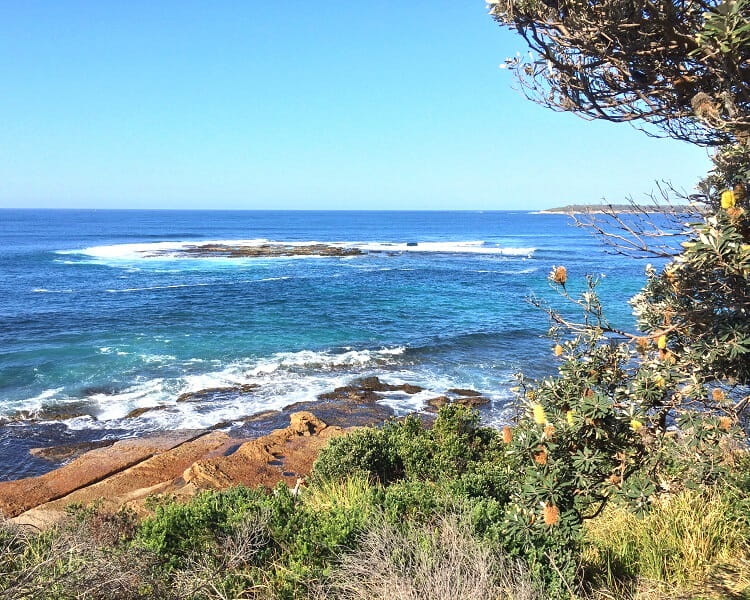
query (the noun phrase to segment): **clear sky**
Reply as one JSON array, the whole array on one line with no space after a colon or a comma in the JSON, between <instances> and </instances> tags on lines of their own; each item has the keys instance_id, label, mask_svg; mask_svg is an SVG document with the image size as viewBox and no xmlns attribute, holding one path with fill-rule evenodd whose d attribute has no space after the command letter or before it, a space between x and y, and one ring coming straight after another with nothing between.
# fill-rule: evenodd
<instances>
[{"instance_id":1,"label":"clear sky","mask_svg":"<svg viewBox=\"0 0 750 600\"><path fill-rule=\"evenodd\" d=\"M554 113L528 102L514 89L512 75L497 66L525 46L515 34L501 29L487 16L483 0L375 0L368 2L191 1L24 0L3 3L0 22L0 207L311 209L530 209L575 202L622 201L653 189L655 180L667 179L689 190L709 165L706 151L680 142L651 139L626 125L586 122L571 115Z\"/></svg>"}]
</instances>

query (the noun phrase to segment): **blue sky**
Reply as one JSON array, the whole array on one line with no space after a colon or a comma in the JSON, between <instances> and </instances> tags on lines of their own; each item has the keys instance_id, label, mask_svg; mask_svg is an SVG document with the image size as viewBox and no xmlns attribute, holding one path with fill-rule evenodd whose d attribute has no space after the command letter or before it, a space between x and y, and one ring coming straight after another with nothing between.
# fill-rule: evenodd
<instances>
[{"instance_id":1,"label":"blue sky","mask_svg":"<svg viewBox=\"0 0 750 600\"><path fill-rule=\"evenodd\" d=\"M710 164L705 150L675 141L652 139L626 125L588 122L533 105L513 89L512 75L497 67L505 58L525 49L520 38L491 21L482 1L431 0L295 3L256 0L248 2L36 1L4 2L0 25L0 207L310 209L530 209L575 202L620 201L653 190L655 180L667 179L689 190Z\"/></svg>"}]
</instances>

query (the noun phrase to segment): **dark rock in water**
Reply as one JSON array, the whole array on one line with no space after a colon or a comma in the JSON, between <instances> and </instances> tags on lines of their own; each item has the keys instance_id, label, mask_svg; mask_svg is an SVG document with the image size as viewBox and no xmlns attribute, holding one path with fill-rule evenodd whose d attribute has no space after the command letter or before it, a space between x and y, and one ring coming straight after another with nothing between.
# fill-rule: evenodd
<instances>
[{"instance_id":1,"label":"dark rock in water","mask_svg":"<svg viewBox=\"0 0 750 600\"><path fill-rule=\"evenodd\" d=\"M475 407L487 404L490 402L489 398L484 397L480 396L473 396L471 397L465 397L454 399L451 403L471 407Z\"/></svg>"},{"instance_id":2,"label":"dark rock in water","mask_svg":"<svg viewBox=\"0 0 750 600\"><path fill-rule=\"evenodd\" d=\"M355 256L365 254L361 249L336 246L325 244L291 245L278 243L280 244L265 244L254 246L247 246L223 244L205 244L185 247L179 253L183 255L202 257L219 256L235 258L310 256L337 257ZM164 252L155 252L150 256L159 256Z\"/></svg>"},{"instance_id":3,"label":"dark rock in water","mask_svg":"<svg viewBox=\"0 0 750 600\"><path fill-rule=\"evenodd\" d=\"M490 399L480 396L467 396L456 398L451 398L447 396L440 396L426 401L428 411L436 411L440 408L449 404L456 404L469 407L477 407L489 403Z\"/></svg>"},{"instance_id":4,"label":"dark rock in water","mask_svg":"<svg viewBox=\"0 0 750 600\"><path fill-rule=\"evenodd\" d=\"M29 451L32 456L53 462L62 462L79 456L91 450L113 445L116 440L99 440L101 441L84 442L61 445L43 448L32 448Z\"/></svg>"},{"instance_id":5,"label":"dark rock in water","mask_svg":"<svg viewBox=\"0 0 750 600\"><path fill-rule=\"evenodd\" d=\"M237 396L251 393L260 387L258 384L243 384L236 386L220 387L203 389L195 392L187 392L182 394L177 397L176 402L196 402L212 400L218 397L223 398L229 396Z\"/></svg>"},{"instance_id":6,"label":"dark rock in water","mask_svg":"<svg viewBox=\"0 0 750 600\"><path fill-rule=\"evenodd\" d=\"M418 246L418 243L416 242L407 242L406 245L408 247L414 247Z\"/></svg>"},{"instance_id":7,"label":"dark rock in water","mask_svg":"<svg viewBox=\"0 0 750 600\"><path fill-rule=\"evenodd\" d=\"M90 404L84 401L55 405L46 405L35 411L23 410L16 411L14 415L10 417L9 422L30 421L30 422L49 421L60 421L82 417L89 417L96 419L95 415L91 413L92 408Z\"/></svg>"},{"instance_id":8,"label":"dark rock in water","mask_svg":"<svg viewBox=\"0 0 750 600\"><path fill-rule=\"evenodd\" d=\"M110 395L118 393L123 389L122 387L113 385L102 385L98 386L90 386L82 388L79 395L86 397L97 395Z\"/></svg>"},{"instance_id":9,"label":"dark rock in water","mask_svg":"<svg viewBox=\"0 0 750 600\"><path fill-rule=\"evenodd\" d=\"M284 408L285 411L309 411L330 425L342 427L380 425L394 415L393 410L388 406L376 403L357 403L346 400L334 400L319 402L301 402L290 405Z\"/></svg>"},{"instance_id":10,"label":"dark rock in water","mask_svg":"<svg viewBox=\"0 0 750 600\"><path fill-rule=\"evenodd\" d=\"M370 391L392 391L394 386L381 382L379 378L375 376L365 377L355 381L353 385L363 390Z\"/></svg>"},{"instance_id":11,"label":"dark rock in water","mask_svg":"<svg viewBox=\"0 0 750 600\"><path fill-rule=\"evenodd\" d=\"M401 384L403 385L399 386L401 390L408 394L415 394L421 392L425 388L423 388L419 386L408 384Z\"/></svg>"},{"instance_id":12,"label":"dark rock in water","mask_svg":"<svg viewBox=\"0 0 750 600\"><path fill-rule=\"evenodd\" d=\"M336 388L332 392L328 392L318 395L318 400L346 400L364 403L376 402L382 398L378 393L400 391L410 394L414 394L423 391L421 387L405 383L397 385L382 382L378 377L372 376L355 380L352 384Z\"/></svg>"},{"instance_id":13,"label":"dark rock in water","mask_svg":"<svg viewBox=\"0 0 750 600\"><path fill-rule=\"evenodd\" d=\"M426 401L427 406L434 409L438 409L450 403L451 399L446 396L440 396L435 398L430 399Z\"/></svg>"},{"instance_id":14,"label":"dark rock in water","mask_svg":"<svg viewBox=\"0 0 750 600\"><path fill-rule=\"evenodd\" d=\"M363 390L377 392L399 391L403 391L409 394L414 394L423 391L421 387L405 383L397 385L384 383L377 376L372 376L359 379L354 382L353 386Z\"/></svg>"},{"instance_id":15,"label":"dark rock in water","mask_svg":"<svg viewBox=\"0 0 750 600\"><path fill-rule=\"evenodd\" d=\"M151 407L143 407L134 409L129 412L125 417L126 419L135 418L139 417L148 412L165 410L170 407L167 405L159 405Z\"/></svg>"},{"instance_id":16,"label":"dark rock in water","mask_svg":"<svg viewBox=\"0 0 750 600\"><path fill-rule=\"evenodd\" d=\"M476 397L481 396L481 393L477 391L469 389L457 388L452 388L446 391L451 394L454 394L460 396L465 396L469 397L476 396Z\"/></svg>"},{"instance_id":17,"label":"dark rock in water","mask_svg":"<svg viewBox=\"0 0 750 600\"><path fill-rule=\"evenodd\" d=\"M345 400L363 403L373 403L381 398L375 392L355 386L344 386L336 388L331 392L322 393L316 397L320 400Z\"/></svg>"}]
</instances>

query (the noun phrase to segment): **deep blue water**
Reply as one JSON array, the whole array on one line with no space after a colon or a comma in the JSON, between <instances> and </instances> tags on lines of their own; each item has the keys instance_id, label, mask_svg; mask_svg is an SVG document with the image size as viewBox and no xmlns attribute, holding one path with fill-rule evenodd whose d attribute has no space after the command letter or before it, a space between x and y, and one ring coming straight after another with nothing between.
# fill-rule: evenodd
<instances>
[{"instance_id":1,"label":"deep blue water","mask_svg":"<svg viewBox=\"0 0 750 600\"><path fill-rule=\"evenodd\" d=\"M483 415L487 423L502 423L514 373L522 369L536 376L552 369L547 317L524 302L531 293L555 299L546 277L553 265L566 265L572 290L580 289L586 272L603 277L599 288L615 325L633 328L626 300L643 284L643 263L605 254L595 237L572 226L569 217L512 212L303 212L0 210L0 417L27 411L32 418L62 409L80 416L54 423L17 423L0 427L0 480L44 471L44 464L27 458L28 448L64 441L130 435L167 428L200 427L305 400L364 375L380 375L384 380L420 384L428 390L416 396L394 394L387 400L399 413L421 409L425 400L453 387L474 387L493 399ZM193 258L175 254L147 257L152 248L175 249L180 241L251 240L347 242L371 251L362 256L342 258ZM179 393L243 383L260 383L258 392L250 396L200 403L175 403ZM131 409L161 405L167 408L125 420Z\"/></svg>"}]
</instances>

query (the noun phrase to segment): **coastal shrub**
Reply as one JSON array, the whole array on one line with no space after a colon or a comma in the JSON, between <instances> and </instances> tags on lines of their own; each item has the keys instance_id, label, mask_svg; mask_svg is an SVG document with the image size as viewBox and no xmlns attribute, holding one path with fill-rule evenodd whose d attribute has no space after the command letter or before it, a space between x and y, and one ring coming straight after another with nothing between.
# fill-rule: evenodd
<instances>
[{"instance_id":1,"label":"coastal shrub","mask_svg":"<svg viewBox=\"0 0 750 600\"><path fill-rule=\"evenodd\" d=\"M139 545L153 551L170 567L176 567L182 564L185 558L193 553L206 550L216 543L217 539L230 534L234 525L240 523L251 515L260 517L269 506L268 492L238 486L222 492L206 491L185 503L175 502L164 502L156 506L155 514L141 524L136 538Z\"/></svg>"},{"instance_id":2,"label":"coastal shrub","mask_svg":"<svg viewBox=\"0 0 750 600\"><path fill-rule=\"evenodd\" d=\"M342 479L353 475L381 483L387 483L401 478L405 470L396 449L390 443L389 426L385 425L382 429L364 428L347 435L332 439L321 451L314 465L313 474L314 479Z\"/></svg>"},{"instance_id":3,"label":"coastal shrub","mask_svg":"<svg viewBox=\"0 0 750 600\"><path fill-rule=\"evenodd\" d=\"M348 435L333 439L321 452L313 468L313 479L341 479L355 474L386 485L402 479L433 481L454 481L468 473L481 471L478 465L482 463L492 463L502 459L500 439L497 430L480 426L478 413L474 410L458 405L449 405L441 408L432 427L425 427L421 420L415 416L409 416L401 421L390 421L380 428L363 428Z\"/></svg>"}]
</instances>

